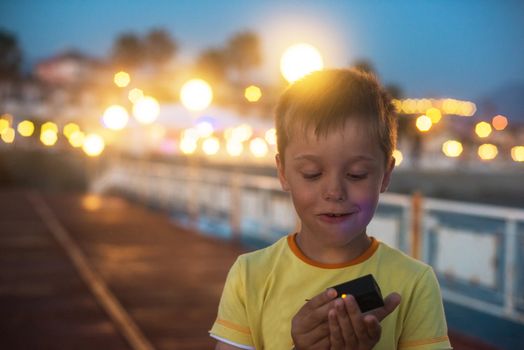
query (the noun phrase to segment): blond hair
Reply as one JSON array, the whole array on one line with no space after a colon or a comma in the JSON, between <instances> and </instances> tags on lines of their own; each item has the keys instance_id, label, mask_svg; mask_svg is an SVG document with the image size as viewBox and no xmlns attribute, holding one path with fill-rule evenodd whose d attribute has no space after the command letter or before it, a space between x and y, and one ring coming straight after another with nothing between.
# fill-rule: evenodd
<instances>
[{"instance_id":1,"label":"blond hair","mask_svg":"<svg viewBox=\"0 0 524 350\"><path fill-rule=\"evenodd\" d=\"M276 108L275 119L277 138L277 148L281 158L285 157L284 152L290 140L296 132L297 127L302 128L303 133L312 126L317 137L324 136L335 130L341 130L348 121L361 121L368 131L379 143L388 163L396 146L397 128L394 108L389 97L374 75L354 69L331 69L312 73L293 83L281 96Z\"/></svg>"}]
</instances>

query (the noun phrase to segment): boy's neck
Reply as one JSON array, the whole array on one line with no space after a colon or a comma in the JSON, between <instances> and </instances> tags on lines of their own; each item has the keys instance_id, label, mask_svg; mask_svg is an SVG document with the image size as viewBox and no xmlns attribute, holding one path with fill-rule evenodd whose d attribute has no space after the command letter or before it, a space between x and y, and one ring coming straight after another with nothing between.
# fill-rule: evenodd
<instances>
[{"instance_id":1,"label":"boy's neck","mask_svg":"<svg viewBox=\"0 0 524 350\"><path fill-rule=\"evenodd\" d=\"M323 246L316 241L315 238L301 232L296 235L296 243L303 254L312 260L324 264L340 264L347 263L359 257L366 252L372 243L372 239L364 232L346 245L342 246Z\"/></svg>"}]
</instances>

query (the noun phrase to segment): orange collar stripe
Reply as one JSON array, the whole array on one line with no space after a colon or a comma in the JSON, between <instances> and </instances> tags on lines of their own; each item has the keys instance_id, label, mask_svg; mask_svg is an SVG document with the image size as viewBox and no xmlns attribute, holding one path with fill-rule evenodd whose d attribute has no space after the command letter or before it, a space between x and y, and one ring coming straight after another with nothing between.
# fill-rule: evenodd
<instances>
[{"instance_id":1,"label":"orange collar stripe","mask_svg":"<svg viewBox=\"0 0 524 350\"><path fill-rule=\"evenodd\" d=\"M368 259L375 253L379 246L379 242L373 237L371 237L372 242L370 246L363 254L356 258L350 261L346 262L333 264L325 263L318 262L308 257L301 251L296 242L297 233L288 235L287 240L289 246L293 253L301 260L310 265L317 267L328 269L334 269L347 267L361 263Z\"/></svg>"}]
</instances>

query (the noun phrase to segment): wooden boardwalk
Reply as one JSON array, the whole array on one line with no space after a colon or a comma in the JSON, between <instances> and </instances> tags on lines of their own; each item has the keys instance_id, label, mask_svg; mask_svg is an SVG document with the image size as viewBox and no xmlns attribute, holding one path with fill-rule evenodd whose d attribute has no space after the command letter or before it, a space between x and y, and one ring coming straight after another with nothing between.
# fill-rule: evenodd
<instances>
[{"instance_id":1,"label":"wooden boardwalk","mask_svg":"<svg viewBox=\"0 0 524 350\"><path fill-rule=\"evenodd\" d=\"M231 243L209 237L178 227L165 215L115 197L100 197L76 194L45 194L20 190L2 190L0 196L0 349L175 349L213 349L214 343L207 333L214 320L225 277L229 268L243 248ZM480 349L494 349L477 343L473 340L453 334L453 344L457 350Z\"/></svg>"}]
</instances>

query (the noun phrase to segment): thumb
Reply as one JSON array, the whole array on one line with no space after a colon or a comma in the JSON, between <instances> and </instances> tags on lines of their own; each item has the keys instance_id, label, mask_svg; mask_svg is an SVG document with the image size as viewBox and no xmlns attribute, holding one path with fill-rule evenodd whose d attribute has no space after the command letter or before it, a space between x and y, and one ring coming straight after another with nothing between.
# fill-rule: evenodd
<instances>
[{"instance_id":1,"label":"thumb","mask_svg":"<svg viewBox=\"0 0 524 350\"><path fill-rule=\"evenodd\" d=\"M385 318L397 308L401 301L401 297L399 293L394 292L390 294L384 299L384 306L380 308L374 310L369 313L373 314L377 319L380 322Z\"/></svg>"}]
</instances>

